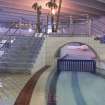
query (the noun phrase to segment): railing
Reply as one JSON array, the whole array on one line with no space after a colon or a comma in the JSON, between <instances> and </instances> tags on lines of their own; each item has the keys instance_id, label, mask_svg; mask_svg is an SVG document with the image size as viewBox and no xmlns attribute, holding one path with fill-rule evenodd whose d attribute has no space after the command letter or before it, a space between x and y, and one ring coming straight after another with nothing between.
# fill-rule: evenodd
<instances>
[{"instance_id":1,"label":"railing","mask_svg":"<svg viewBox=\"0 0 105 105\"><path fill-rule=\"evenodd\" d=\"M95 73L96 71L96 62L93 60L80 60L66 59L58 59L57 64L57 71L59 72L63 71L67 71L80 72L90 72Z\"/></svg>"},{"instance_id":2,"label":"railing","mask_svg":"<svg viewBox=\"0 0 105 105\"><path fill-rule=\"evenodd\" d=\"M105 30L103 30L100 26L97 25L97 24L94 24L92 26L93 31L95 31L96 33L104 34L105 33ZM94 30L94 29L96 29ZM97 30L95 31L95 30ZM97 31L97 32L96 32Z\"/></svg>"},{"instance_id":3,"label":"railing","mask_svg":"<svg viewBox=\"0 0 105 105\"><path fill-rule=\"evenodd\" d=\"M44 23L42 23L40 27L41 27L42 31L40 32L43 33L47 34L47 36L51 36L51 37L55 36L60 37L65 37L78 36L76 35L81 36L88 36L88 32L86 31L89 30L87 28L87 24L72 23L72 24L67 22L64 24L60 24L59 27L59 32L53 32L49 33L49 31L52 31L51 26L50 28L51 24L47 24L47 25ZM26 36L25 35L27 36L28 35L32 36L34 33L35 32L36 34L35 25L33 28L33 24L31 28L32 28L32 32L28 32L28 28L22 29L22 28L16 29L15 24L14 22L14 24L10 26L8 30L5 32L4 31L4 35L20 35L18 34ZM83 27L84 28L88 30L83 30L85 29L79 29L81 31L79 31L78 32L78 28L75 27L79 26L77 27ZM16 23L19 24L19 22ZM27 24L29 24L28 21ZM18 30L20 29L20 31ZM23 23L24 25L24 22ZM70 25L67 25L68 24Z\"/></svg>"},{"instance_id":4,"label":"railing","mask_svg":"<svg viewBox=\"0 0 105 105\"><path fill-rule=\"evenodd\" d=\"M63 25L59 25L59 28L60 32L56 32L50 33L47 31L50 30L51 32L51 28L49 29L46 28L49 26L44 25L40 26L42 27L42 32L40 32L46 34L46 36L53 37L73 37L78 36L85 37L89 36L89 33L84 31L83 29L78 30L78 28L73 26L78 25L78 24L72 24L69 26L63 27ZM34 32L36 33L34 29L32 32L28 32L28 29L22 30L24 29L19 28L18 29L14 28L14 24L15 25L14 23L12 26L11 24L11 27L5 32L3 36L5 35L9 36L10 35L18 35L31 36L35 33ZM105 25L100 22L100 25L95 24L97 23L92 24L91 30L93 30L93 33L100 34L104 34L105 32L105 30L100 27L101 23L103 28L104 26ZM80 26L77 27L83 27L83 25L84 24L79 24ZM86 28L86 26L84 26L85 30ZM66 32L63 31L64 28ZM88 27L87 30L88 32ZM20 31L18 30L20 29Z\"/></svg>"},{"instance_id":5,"label":"railing","mask_svg":"<svg viewBox=\"0 0 105 105\"><path fill-rule=\"evenodd\" d=\"M100 20L97 20L98 24L99 24L103 27L105 27L105 23Z\"/></svg>"},{"instance_id":6,"label":"railing","mask_svg":"<svg viewBox=\"0 0 105 105\"><path fill-rule=\"evenodd\" d=\"M5 37L6 42L4 44L3 42L3 47L1 46L2 47L0 53L0 71L1 73L3 69L3 71L5 70L10 71L14 70L14 69L18 71L18 70L20 71L21 69L21 72L25 72L23 71L29 72L30 69L31 71L32 66L35 62L36 60L42 45L44 40L44 38L35 38L32 36L15 36L17 37L13 36L14 37L10 36L8 37L15 38L14 41L10 40L10 42L7 41ZM2 40L1 41L2 43Z\"/></svg>"},{"instance_id":7,"label":"railing","mask_svg":"<svg viewBox=\"0 0 105 105\"><path fill-rule=\"evenodd\" d=\"M78 34L80 33L76 34L64 33L52 33L50 34L46 33L46 36L51 37L91 37L87 34Z\"/></svg>"},{"instance_id":8,"label":"railing","mask_svg":"<svg viewBox=\"0 0 105 105\"><path fill-rule=\"evenodd\" d=\"M14 27L16 23L15 23L11 24L11 25L8 30L3 34L5 35L9 34L7 33L11 31L10 30Z\"/></svg>"},{"instance_id":9,"label":"railing","mask_svg":"<svg viewBox=\"0 0 105 105\"><path fill-rule=\"evenodd\" d=\"M92 29L93 33L95 33L97 35L101 35L101 37L104 33L105 35L105 28L104 30L105 24L105 23L100 20L97 19L97 21L93 21L92 25Z\"/></svg>"}]
</instances>

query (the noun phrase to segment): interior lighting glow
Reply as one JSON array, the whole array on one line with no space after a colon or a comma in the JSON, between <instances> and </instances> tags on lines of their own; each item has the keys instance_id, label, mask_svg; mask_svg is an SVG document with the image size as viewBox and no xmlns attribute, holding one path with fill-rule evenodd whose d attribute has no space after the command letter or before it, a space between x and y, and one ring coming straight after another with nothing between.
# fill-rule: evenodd
<instances>
[{"instance_id":1,"label":"interior lighting glow","mask_svg":"<svg viewBox=\"0 0 105 105\"><path fill-rule=\"evenodd\" d=\"M52 32L52 29L48 29L48 34Z\"/></svg>"},{"instance_id":2,"label":"interior lighting glow","mask_svg":"<svg viewBox=\"0 0 105 105\"><path fill-rule=\"evenodd\" d=\"M32 29L30 28L27 30L30 32L32 32Z\"/></svg>"},{"instance_id":3,"label":"interior lighting glow","mask_svg":"<svg viewBox=\"0 0 105 105\"><path fill-rule=\"evenodd\" d=\"M88 50L89 49L87 45L83 45L81 46L68 46L69 49L75 49Z\"/></svg>"},{"instance_id":4,"label":"interior lighting glow","mask_svg":"<svg viewBox=\"0 0 105 105\"><path fill-rule=\"evenodd\" d=\"M56 13L55 9L53 9L52 12L53 15L57 14Z\"/></svg>"},{"instance_id":5,"label":"interior lighting glow","mask_svg":"<svg viewBox=\"0 0 105 105\"><path fill-rule=\"evenodd\" d=\"M1 80L0 81L0 88L4 87L3 86Z\"/></svg>"}]
</instances>

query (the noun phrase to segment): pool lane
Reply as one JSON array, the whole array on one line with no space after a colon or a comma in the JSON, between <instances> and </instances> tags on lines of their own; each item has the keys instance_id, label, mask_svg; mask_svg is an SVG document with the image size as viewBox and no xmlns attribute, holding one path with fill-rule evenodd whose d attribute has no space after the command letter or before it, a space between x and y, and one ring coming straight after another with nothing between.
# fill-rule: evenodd
<instances>
[{"instance_id":1,"label":"pool lane","mask_svg":"<svg viewBox=\"0 0 105 105\"><path fill-rule=\"evenodd\" d=\"M74 95L74 99L75 99L77 105L87 105L87 103L85 101L81 91L82 91L79 84L78 73L76 72L72 72L72 82L71 80L72 90Z\"/></svg>"},{"instance_id":2,"label":"pool lane","mask_svg":"<svg viewBox=\"0 0 105 105\"><path fill-rule=\"evenodd\" d=\"M89 73L78 73L79 84L82 91L81 91L85 101L87 104L88 105L105 105L105 79L100 77L101 76L97 76Z\"/></svg>"},{"instance_id":3,"label":"pool lane","mask_svg":"<svg viewBox=\"0 0 105 105\"><path fill-rule=\"evenodd\" d=\"M72 84L72 73L70 72L61 72L61 74L60 74L57 82L56 91L57 89L56 94L56 105L76 105L76 104L73 92L71 82Z\"/></svg>"},{"instance_id":4,"label":"pool lane","mask_svg":"<svg viewBox=\"0 0 105 105\"><path fill-rule=\"evenodd\" d=\"M48 94L47 105L56 105L56 91L57 81L59 77L59 73L55 72L53 77L52 78L50 83L49 84L49 89Z\"/></svg>"},{"instance_id":5,"label":"pool lane","mask_svg":"<svg viewBox=\"0 0 105 105\"><path fill-rule=\"evenodd\" d=\"M56 87L56 104L53 105L105 105L105 79L102 78L98 76L94 75L90 73L76 72L78 73L72 72L61 72L57 80Z\"/></svg>"}]
</instances>

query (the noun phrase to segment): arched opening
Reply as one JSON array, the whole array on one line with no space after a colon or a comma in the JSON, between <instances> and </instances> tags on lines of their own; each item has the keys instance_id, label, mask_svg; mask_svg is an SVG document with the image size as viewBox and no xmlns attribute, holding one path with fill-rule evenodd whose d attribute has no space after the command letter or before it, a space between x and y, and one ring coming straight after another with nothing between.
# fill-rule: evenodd
<instances>
[{"instance_id":1,"label":"arched opening","mask_svg":"<svg viewBox=\"0 0 105 105\"><path fill-rule=\"evenodd\" d=\"M93 48L83 43L77 42L70 42L66 44L65 44L61 47L58 49L57 56L58 56L57 65L57 71L59 72L64 71L68 71L83 72L90 72L95 73L96 71L96 61L98 58L97 54L96 53Z\"/></svg>"},{"instance_id":2,"label":"arched opening","mask_svg":"<svg viewBox=\"0 0 105 105\"><path fill-rule=\"evenodd\" d=\"M69 59L73 59L88 60L98 60L99 58L97 54L94 49L90 46L86 44L79 42L70 42L68 43L67 43L60 47L57 51L55 55L57 57L61 58L65 56L69 56Z\"/></svg>"}]
</instances>

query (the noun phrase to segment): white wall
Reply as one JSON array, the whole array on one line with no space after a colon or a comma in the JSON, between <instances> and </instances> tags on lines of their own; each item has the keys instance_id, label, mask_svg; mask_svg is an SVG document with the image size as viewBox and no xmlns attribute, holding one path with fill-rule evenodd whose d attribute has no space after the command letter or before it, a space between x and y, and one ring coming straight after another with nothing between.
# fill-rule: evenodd
<instances>
[{"instance_id":1,"label":"white wall","mask_svg":"<svg viewBox=\"0 0 105 105\"><path fill-rule=\"evenodd\" d=\"M96 52L101 60L105 60L105 44L101 44L97 41L95 41L93 37L47 37L47 39L46 37L42 48L39 55L38 54L38 58L32 70L32 73L34 73L45 65L51 65L56 64L56 62L55 55L58 49L63 45L69 42L80 42L88 45L92 47ZM100 63L97 63L97 66L100 66Z\"/></svg>"},{"instance_id":2,"label":"white wall","mask_svg":"<svg viewBox=\"0 0 105 105\"><path fill-rule=\"evenodd\" d=\"M45 59L46 55L46 41L44 41L44 42L39 53L35 63L32 69L31 73L33 74L46 65L46 57Z\"/></svg>"},{"instance_id":3,"label":"white wall","mask_svg":"<svg viewBox=\"0 0 105 105\"><path fill-rule=\"evenodd\" d=\"M88 47L87 48L89 49L85 50L81 49L81 47L79 48L78 46L72 49L71 47L70 49L70 45L66 46L68 45L65 46L62 48L61 49L60 57L62 57L66 55L67 55L72 59L82 59L87 60L85 59L90 60L97 58L96 57L96 56L92 50ZM74 47L74 46L73 45L73 47Z\"/></svg>"},{"instance_id":4,"label":"white wall","mask_svg":"<svg viewBox=\"0 0 105 105\"><path fill-rule=\"evenodd\" d=\"M101 60L105 60L105 44L101 44L97 41L95 41L93 37L49 37L47 38L46 39L46 64L52 64L53 63L55 59L54 58L57 51L61 46L69 42L79 42L84 43L92 47L96 52Z\"/></svg>"}]
</instances>

